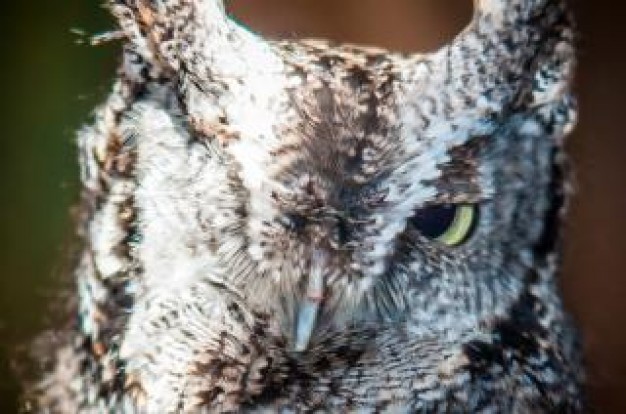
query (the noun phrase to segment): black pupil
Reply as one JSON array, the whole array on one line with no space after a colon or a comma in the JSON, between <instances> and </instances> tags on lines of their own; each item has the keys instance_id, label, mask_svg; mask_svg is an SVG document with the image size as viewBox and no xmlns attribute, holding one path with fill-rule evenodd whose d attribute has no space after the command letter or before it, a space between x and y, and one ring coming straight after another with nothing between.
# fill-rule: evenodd
<instances>
[{"instance_id":1,"label":"black pupil","mask_svg":"<svg viewBox=\"0 0 626 414\"><path fill-rule=\"evenodd\" d=\"M450 227L453 223L456 215L457 206L453 205L436 205L434 206L424 207L416 211L410 221L420 233L429 238L435 239L443 235Z\"/></svg>"}]
</instances>

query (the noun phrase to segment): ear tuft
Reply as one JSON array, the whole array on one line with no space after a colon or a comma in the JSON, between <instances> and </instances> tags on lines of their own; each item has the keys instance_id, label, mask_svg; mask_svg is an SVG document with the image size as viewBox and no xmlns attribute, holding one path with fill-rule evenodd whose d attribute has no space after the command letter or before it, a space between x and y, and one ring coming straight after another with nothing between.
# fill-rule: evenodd
<instances>
[{"instance_id":1,"label":"ear tuft","mask_svg":"<svg viewBox=\"0 0 626 414\"><path fill-rule=\"evenodd\" d=\"M575 60L572 19L567 7L567 0L474 0L475 10L473 20L452 42L430 56L428 65L418 65L408 77L422 83L424 76L428 76L428 83L434 90L445 88L457 103L457 111L471 111L487 118L492 114L500 111L503 107L523 101L524 105L536 106L548 101L557 100L568 89ZM419 63L425 60L419 56L414 60Z\"/></svg>"},{"instance_id":2,"label":"ear tuft","mask_svg":"<svg viewBox=\"0 0 626 414\"><path fill-rule=\"evenodd\" d=\"M151 63L171 69L178 70L183 65L188 68L199 65L204 57L209 58L218 50L211 50L210 45L214 45L214 49L234 47L240 37L240 28L227 19L222 0L109 0L109 6L121 29L139 54Z\"/></svg>"}]
</instances>

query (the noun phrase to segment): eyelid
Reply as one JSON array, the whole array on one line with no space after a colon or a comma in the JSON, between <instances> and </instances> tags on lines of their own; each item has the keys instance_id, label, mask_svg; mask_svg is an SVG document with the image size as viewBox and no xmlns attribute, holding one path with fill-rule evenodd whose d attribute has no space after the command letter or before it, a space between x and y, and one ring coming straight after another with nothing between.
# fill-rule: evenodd
<instances>
[{"instance_id":1,"label":"eyelid","mask_svg":"<svg viewBox=\"0 0 626 414\"><path fill-rule=\"evenodd\" d=\"M472 193L468 192L463 192L461 188L457 191L438 191L436 195L429 200L426 205L430 206L437 205L478 205L492 200L493 198L491 194L486 192L476 192Z\"/></svg>"}]
</instances>

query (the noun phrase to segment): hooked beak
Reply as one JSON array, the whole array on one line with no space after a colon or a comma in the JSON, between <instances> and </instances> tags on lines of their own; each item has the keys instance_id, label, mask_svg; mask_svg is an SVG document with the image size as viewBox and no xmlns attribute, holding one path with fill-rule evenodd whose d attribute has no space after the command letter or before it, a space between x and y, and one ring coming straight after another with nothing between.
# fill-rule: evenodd
<instances>
[{"instance_id":1,"label":"hooked beak","mask_svg":"<svg viewBox=\"0 0 626 414\"><path fill-rule=\"evenodd\" d=\"M316 326L317 318L323 299L325 285L324 274L326 269L327 257L325 252L316 249L313 253L311 261L311 267L305 295L303 300L297 312L295 336L295 352L302 352L306 350L310 341L312 333Z\"/></svg>"}]
</instances>

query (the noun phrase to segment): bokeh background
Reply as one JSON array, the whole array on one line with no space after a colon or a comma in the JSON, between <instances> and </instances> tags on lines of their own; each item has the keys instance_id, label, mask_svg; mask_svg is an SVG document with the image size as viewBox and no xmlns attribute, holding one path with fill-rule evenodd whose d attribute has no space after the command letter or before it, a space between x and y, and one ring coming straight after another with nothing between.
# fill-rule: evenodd
<instances>
[{"instance_id":1,"label":"bokeh background","mask_svg":"<svg viewBox=\"0 0 626 414\"><path fill-rule=\"evenodd\" d=\"M92 108L104 98L114 77L119 45L88 46L88 35L111 29L114 24L98 0L5 2L0 11L0 413L16 412L19 387L10 367L16 363L14 350L40 331L51 317L49 304L66 280L69 245L73 234L69 207L77 200L77 169L74 145L74 131L88 120ZM626 5L622 2L572 0L579 22L580 64L576 83L581 109L580 126L567 144L575 161L577 193L568 222L563 287L568 304L583 331L588 364L590 396L599 413L626 413L626 218L626 104ZM284 37L310 36L383 46L402 51L431 51L453 37L471 18L472 0L231 0L231 9L239 19L260 33Z\"/></svg>"}]
</instances>

